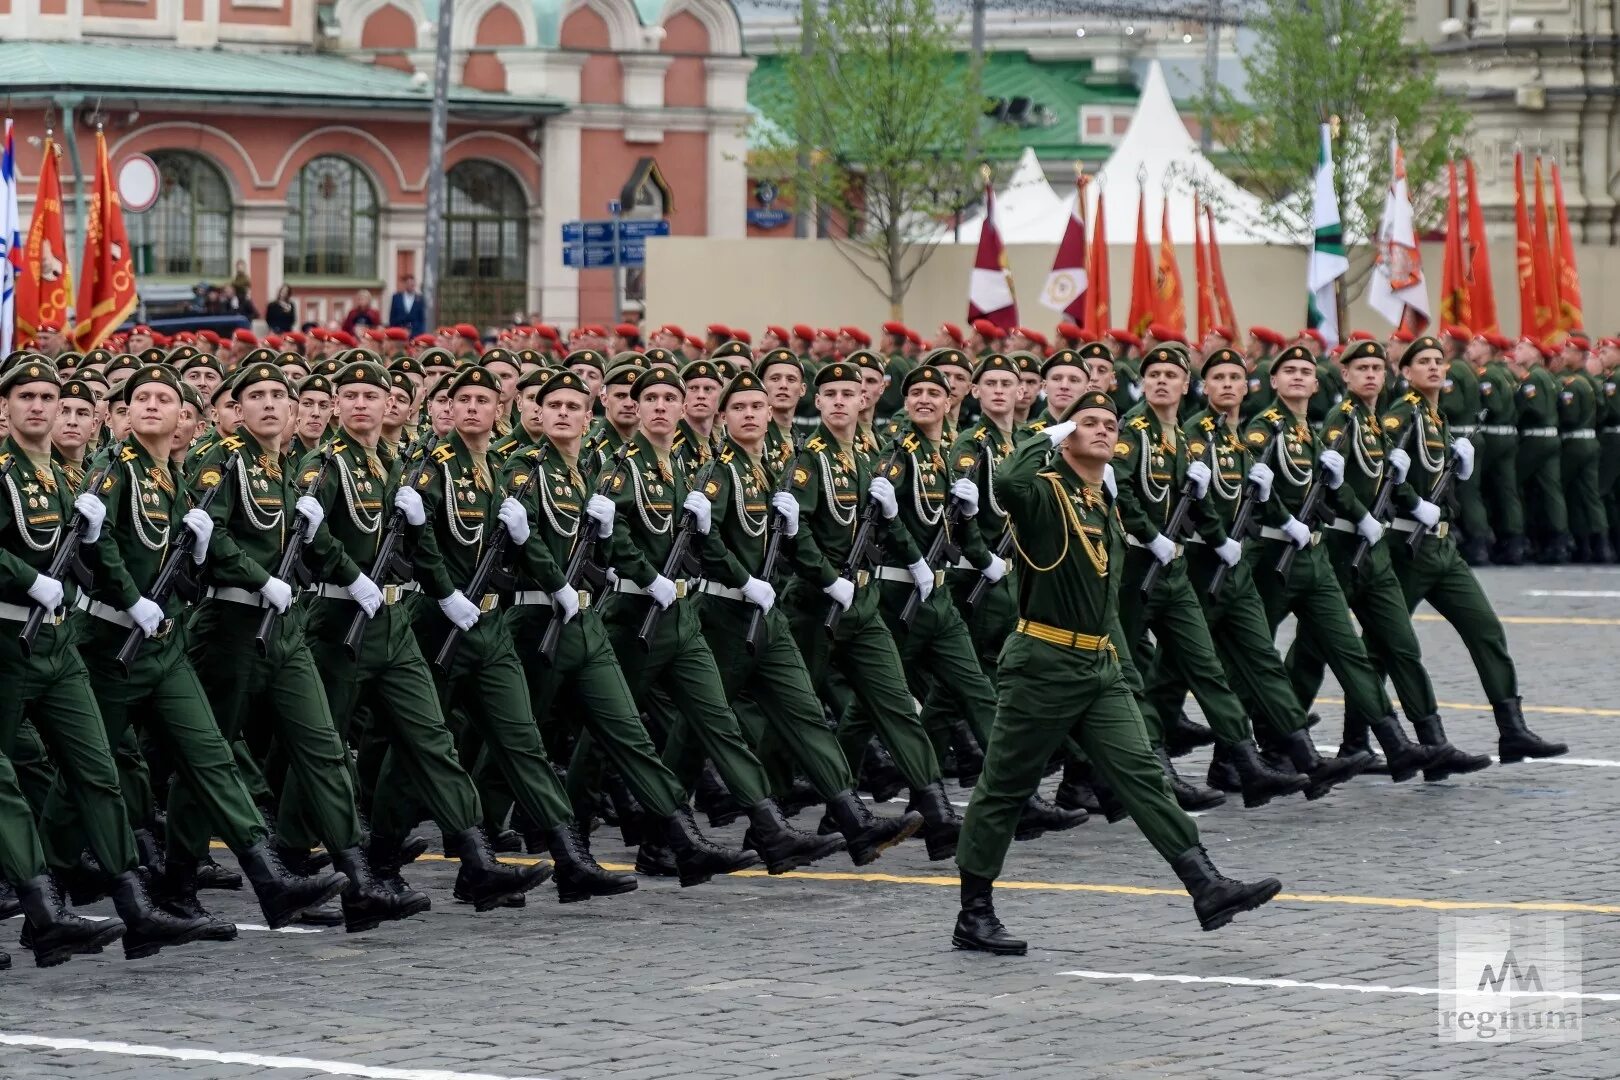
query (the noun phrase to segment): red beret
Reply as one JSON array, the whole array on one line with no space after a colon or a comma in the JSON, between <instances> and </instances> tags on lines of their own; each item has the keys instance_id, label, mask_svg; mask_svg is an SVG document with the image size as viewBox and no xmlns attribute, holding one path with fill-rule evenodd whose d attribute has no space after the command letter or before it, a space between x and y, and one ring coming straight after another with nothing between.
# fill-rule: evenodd
<instances>
[{"instance_id":1,"label":"red beret","mask_svg":"<svg viewBox=\"0 0 1620 1080\"><path fill-rule=\"evenodd\" d=\"M1370 332L1362 330L1352 331L1347 340L1354 341L1376 341L1375 336Z\"/></svg>"},{"instance_id":2,"label":"red beret","mask_svg":"<svg viewBox=\"0 0 1620 1080\"><path fill-rule=\"evenodd\" d=\"M916 346L921 347L924 343L921 334L914 330L908 328L905 336L910 343Z\"/></svg>"},{"instance_id":3,"label":"red beret","mask_svg":"<svg viewBox=\"0 0 1620 1080\"><path fill-rule=\"evenodd\" d=\"M423 333L409 340L412 345L423 347L431 347L437 345L437 340L434 334Z\"/></svg>"},{"instance_id":4,"label":"red beret","mask_svg":"<svg viewBox=\"0 0 1620 1080\"><path fill-rule=\"evenodd\" d=\"M1513 343L1507 338L1499 332L1487 332L1480 335L1484 340L1494 348L1500 351L1505 351L1513 348Z\"/></svg>"},{"instance_id":5,"label":"red beret","mask_svg":"<svg viewBox=\"0 0 1620 1080\"><path fill-rule=\"evenodd\" d=\"M410 338L408 331L402 327L389 327L385 332L386 339L392 341L408 342Z\"/></svg>"},{"instance_id":6,"label":"red beret","mask_svg":"<svg viewBox=\"0 0 1620 1080\"><path fill-rule=\"evenodd\" d=\"M1234 329L1226 325L1218 324L1210 327L1210 332L1224 338L1229 342L1237 340L1237 336Z\"/></svg>"},{"instance_id":7,"label":"red beret","mask_svg":"<svg viewBox=\"0 0 1620 1080\"><path fill-rule=\"evenodd\" d=\"M1142 340L1138 336L1126 329L1110 329L1106 332L1106 336L1111 337L1123 344L1136 348L1141 348Z\"/></svg>"},{"instance_id":8,"label":"red beret","mask_svg":"<svg viewBox=\"0 0 1620 1080\"><path fill-rule=\"evenodd\" d=\"M340 330L335 330L328 333L328 339L352 348L357 347L358 343L355 337L350 333Z\"/></svg>"},{"instance_id":9,"label":"red beret","mask_svg":"<svg viewBox=\"0 0 1620 1080\"><path fill-rule=\"evenodd\" d=\"M704 340L693 335L685 335L685 344L689 345L695 348L702 349L705 345Z\"/></svg>"},{"instance_id":10,"label":"red beret","mask_svg":"<svg viewBox=\"0 0 1620 1080\"><path fill-rule=\"evenodd\" d=\"M849 336L863 347L868 347L872 344L870 335L859 327L847 325L839 328L839 332Z\"/></svg>"},{"instance_id":11,"label":"red beret","mask_svg":"<svg viewBox=\"0 0 1620 1080\"><path fill-rule=\"evenodd\" d=\"M1620 337L1604 337L1598 339L1595 345L1599 348L1620 348Z\"/></svg>"},{"instance_id":12,"label":"red beret","mask_svg":"<svg viewBox=\"0 0 1620 1080\"><path fill-rule=\"evenodd\" d=\"M1305 328L1299 332L1298 337L1303 338L1308 337L1316 341L1319 346L1326 347L1326 343L1325 336L1318 330L1314 328Z\"/></svg>"},{"instance_id":13,"label":"red beret","mask_svg":"<svg viewBox=\"0 0 1620 1080\"><path fill-rule=\"evenodd\" d=\"M269 334L264 340L264 345L273 349L280 350L283 343L283 339L280 335L274 334Z\"/></svg>"},{"instance_id":14,"label":"red beret","mask_svg":"<svg viewBox=\"0 0 1620 1080\"><path fill-rule=\"evenodd\" d=\"M684 339L686 336L683 330L678 325L672 324L664 324L657 329L657 333L664 334Z\"/></svg>"},{"instance_id":15,"label":"red beret","mask_svg":"<svg viewBox=\"0 0 1620 1080\"><path fill-rule=\"evenodd\" d=\"M816 336L816 332L815 328L806 324L794 324L792 328L792 335L806 341L812 340Z\"/></svg>"},{"instance_id":16,"label":"red beret","mask_svg":"<svg viewBox=\"0 0 1620 1080\"><path fill-rule=\"evenodd\" d=\"M630 338L639 336L639 329L636 325L628 323L619 323L614 328L614 333L621 337Z\"/></svg>"},{"instance_id":17,"label":"red beret","mask_svg":"<svg viewBox=\"0 0 1620 1080\"><path fill-rule=\"evenodd\" d=\"M721 323L712 323L707 325L706 331L711 334L729 337L732 333L731 328Z\"/></svg>"},{"instance_id":18,"label":"red beret","mask_svg":"<svg viewBox=\"0 0 1620 1080\"><path fill-rule=\"evenodd\" d=\"M836 339L838 332L833 329L825 327L821 327L816 330L816 336L832 341Z\"/></svg>"},{"instance_id":19,"label":"red beret","mask_svg":"<svg viewBox=\"0 0 1620 1080\"><path fill-rule=\"evenodd\" d=\"M1148 334L1160 341L1171 341L1186 344L1185 334L1166 323L1153 322L1148 326Z\"/></svg>"},{"instance_id":20,"label":"red beret","mask_svg":"<svg viewBox=\"0 0 1620 1080\"><path fill-rule=\"evenodd\" d=\"M476 341L480 340L481 336L478 330L470 324L463 323L457 324L452 328L455 333L463 337Z\"/></svg>"},{"instance_id":21,"label":"red beret","mask_svg":"<svg viewBox=\"0 0 1620 1080\"><path fill-rule=\"evenodd\" d=\"M1459 324L1446 325L1442 331L1443 335L1457 342L1467 342L1474 336L1467 326Z\"/></svg>"},{"instance_id":22,"label":"red beret","mask_svg":"<svg viewBox=\"0 0 1620 1080\"><path fill-rule=\"evenodd\" d=\"M882 328L885 333L896 336L905 336L907 327L899 321L887 321L882 324Z\"/></svg>"},{"instance_id":23,"label":"red beret","mask_svg":"<svg viewBox=\"0 0 1620 1080\"><path fill-rule=\"evenodd\" d=\"M744 329L731 329L731 335L735 340L740 341L745 344L752 344L751 333Z\"/></svg>"},{"instance_id":24,"label":"red beret","mask_svg":"<svg viewBox=\"0 0 1620 1080\"><path fill-rule=\"evenodd\" d=\"M1024 336L1044 349L1050 345L1045 335L1035 330L1027 328L1020 328L1023 335Z\"/></svg>"},{"instance_id":25,"label":"red beret","mask_svg":"<svg viewBox=\"0 0 1620 1080\"><path fill-rule=\"evenodd\" d=\"M144 324L137 324L130 331L131 334L142 334L149 335L153 332L150 327Z\"/></svg>"},{"instance_id":26,"label":"red beret","mask_svg":"<svg viewBox=\"0 0 1620 1080\"><path fill-rule=\"evenodd\" d=\"M1252 326L1249 331L1252 337L1276 347L1282 347L1287 344L1286 340L1280 333L1265 326Z\"/></svg>"},{"instance_id":27,"label":"red beret","mask_svg":"<svg viewBox=\"0 0 1620 1080\"><path fill-rule=\"evenodd\" d=\"M154 345L166 348L171 344L171 339L163 334L153 331L148 332L153 341Z\"/></svg>"},{"instance_id":28,"label":"red beret","mask_svg":"<svg viewBox=\"0 0 1620 1080\"><path fill-rule=\"evenodd\" d=\"M1403 328L1394 331L1391 335L1391 340L1403 343L1410 343L1415 340L1415 335L1410 331Z\"/></svg>"},{"instance_id":29,"label":"red beret","mask_svg":"<svg viewBox=\"0 0 1620 1080\"><path fill-rule=\"evenodd\" d=\"M964 343L964 334L961 328L956 325L947 322L941 324L940 330L951 338L959 346Z\"/></svg>"},{"instance_id":30,"label":"red beret","mask_svg":"<svg viewBox=\"0 0 1620 1080\"><path fill-rule=\"evenodd\" d=\"M1083 333L1082 328L1073 322L1064 321L1058 324L1056 330L1057 335L1071 342L1082 340Z\"/></svg>"},{"instance_id":31,"label":"red beret","mask_svg":"<svg viewBox=\"0 0 1620 1080\"><path fill-rule=\"evenodd\" d=\"M986 340L997 340L1003 337L1004 333L998 325L987 319L981 318L972 322L972 329Z\"/></svg>"},{"instance_id":32,"label":"red beret","mask_svg":"<svg viewBox=\"0 0 1620 1080\"><path fill-rule=\"evenodd\" d=\"M305 334L299 331L288 331L283 336L285 340L290 341L301 346L306 342L307 338Z\"/></svg>"},{"instance_id":33,"label":"red beret","mask_svg":"<svg viewBox=\"0 0 1620 1080\"><path fill-rule=\"evenodd\" d=\"M776 325L766 325L765 332L773 335L780 340L785 342L790 336L787 330L780 326Z\"/></svg>"},{"instance_id":34,"label":"red beret","mask_svg":"<svg viewBox=\"0 0 1620 1080\"><path fill-rule=\"evenodd\" d=\"M557 333L557 328L549 323L542 323L534 328L534 332L549 341L556 341L562 336Z\"/></svg>"}]
</instances>

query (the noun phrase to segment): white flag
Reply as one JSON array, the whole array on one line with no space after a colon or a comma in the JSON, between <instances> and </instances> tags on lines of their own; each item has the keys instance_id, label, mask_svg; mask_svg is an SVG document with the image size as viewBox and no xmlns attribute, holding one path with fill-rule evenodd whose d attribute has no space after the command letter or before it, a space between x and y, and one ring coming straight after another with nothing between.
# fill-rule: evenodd
<instances>
[{"instance_id":1,"label":"white flag","mask_svg":"<svg viewBox=\"0 0 1620 1080\"><path fill-rule=\"evenodd\" d=\"M1348 271L1348 264L1334 182L1330 126L1324 122L1320 129L1321 142L1318 167L1315 176L1313 203L1313 243L1308 265L1307 282L1309 292L1307 325L1320 330L1329 348L1339 343L1338 314L1334 283Z\"/></svg>"},{"instance_id":2,"label":"white flag","mask_svg":"<svg viewBox=\"0 0 1620 1080\"><path fill-rule=\"evenodd\" d=\"M22 265L22 242L17 194L17 172L12 118L5 118L3 143L0 147L0 356L9 354L14 348L16 284Z\"/></svg>"},{"instance_id":3,"label":"white flag","mask_svg":"<svg viewBox=\"0 0 1620 1080\"><path fill-rule=\"evenodd\" d=\"M1429 323L1429 301L1423 276L1404 164L1404 156L1397 142L1392 138L1392 175L1377 239L1376 258L1368 294L1368 304L1393 325L1416 334L1422 332Z\"/></svg>"}]
</instances>

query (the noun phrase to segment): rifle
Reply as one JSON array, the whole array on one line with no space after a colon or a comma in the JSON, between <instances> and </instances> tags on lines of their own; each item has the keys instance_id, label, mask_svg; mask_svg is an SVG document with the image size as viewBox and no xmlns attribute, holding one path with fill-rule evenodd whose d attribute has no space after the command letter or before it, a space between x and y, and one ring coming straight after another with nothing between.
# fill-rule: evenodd
<instances>
[{"instance_id":1,"label":"rifle","mask_svg":"<svg viewBox=\"0 0 1620 1080\"><path fill-rule=\"evenodd\" d=\"M695 515L689 511L684 511L661 572L664 577L675 580L687 563L691 540L695 527ZM643 651L650 651L660 619L665 609L654 600L649 606L638 634L638 641ZM717 439L710 439L710 459L694 478L691 490L702 492L718 464L719 448Z\"/></svg>"},{"instance_id":2,"label":"rifle","mask_svg":"<svg viewBox=\"0 0 1620 1080\"><path fill-rule=\"evenodd\" d=\"M591 557L602 538L597 535L595 523L587 521L582 503L576 528L578 535L564 573L564 589L577 589L583 576L587 576L592 568ZM549 664L554 658L564 621L560 612L554 605L550 620L542 636L539 648L540 656ZM609 467L602 473L594 493L605 496L621 470L631 448L631 442L622 442L607 463Z\"/></svg>"},{"instance_id":3,"label":"rifle","mask_svg":"<svg viewBox=\"0 0 1620 1080\"><path fill-rule=\"evenodd\" d=\"M949 539L950 530L959 527L965 519L960 512L960 501L948 495L946 508L939 527L923 559L931 569L943 558L951 563L961 556L959 545ZM914 588L908 596L899 617L901 625L909 627L923 600L921 589ZM978 446L972 463L963 470L963 477L969 476L979 468L988 448L988 442L981 442Z\"/></svg>"},{"instance_id":4,"label":"rifle","mask_svg":"<svg viewBox=\"0 0 1620 1080\"><path fill-rule=\"evenodd\" d=\"M486 540L464 595L476 603L487 591L490 580L499 571L510 537L503 526ZM440 674L448 675L463 632L459 626L452 624L433 662ZM542 444L540 452L534 462L532 470L512 496L520 501L524 500L532 489L536 480L542 473L547 444Z\"/></svg>"},{"instance_id":5,"label":"rifle","mask_svg":"<svg viewBox=\"0 0 1620 1080\"><path fill-rule=\"evenodd\" d=\"M302 515L295 515L292 535L288 537L275 573L276 577L292 586L301 560L302 549L306 542L302 525ZM267 605L255 636L255 643L260 657L266 656L274 626L281 613L272 606ZM313 497L322 487L333 455L328 451L323 451L316 475L301 494Z\"/></svg>"},{"instance_id":6,"label":"rifle","mask_svg":"<svg viewBox=\"0 0 1620 1080\"><path fill-rule=\"evenodd\" d=\"M398 553L406 523L404 512L396 507L391 516L372 565L370 577L381 588L382 584L402 560ZM363 608L358 608L344 637L344 646L349 656L358 660L366 627L371 617ZM411 471L403 477L400 486L415 489L425 471L439 440L431 436L423 446L421 454Z\"/></svg>"},{"instance_id":7,"label":"rifle","mask_svg":"<svg viewBox=\"0 0 1620 1080\"><path fill-rule=\"evenodd\" d=\"M1327 486L1318 478L1307 493L1302 503L1298 519L1309 529L1318 514L1320 505L1326 493ZM1293 542L1289 541L1279 556L1276 565L1277 572L1285 576L1290 572L1293 560L1299 549ZM1346 433L1341 429L1324 449L1335 450L1343 443Z\"/></svg>"},{"instance_id":8,"label":"rifle","mask_svg":"<svg viewBox=\"0 0 1620 1080\"><path fill-rule=\"evenodd\" d=\"M779 513L773 513L770 522L764 557L761 565L760 580L770 581L778 561L785 518ZM792 435L792 455L785 464L775 493L787 492L791 484L795 465L802 450L803 439L801 434L796 428ZM745 634L745 644L750 655L756 655L760 646L764 611L756 606L751 613Z\"/></svg>"},{"instance_id":9,"label":"rifle","mask_svg":"<svg viewBox=\"0 0 1620 1080\"><path fill-rule=\"evenodd\" d=\"M879 516L876 503L869 491L866 503L862 508L849 553L839 574L853 583L873 543L872 531L874 527L874 519ZM844 609L834 600L830 605L824 621L824 629L829 637L834 637ZM904 451L898 440L890 453L872 477L885 476L898 464L898 455ZM832 492L823 492L823 498L833 499Z\"/></svg>"},{"instance_id":10,"label":"rifle","mask_svg":"<svg viewBox=\"0 0 1620 1080\"><path fill-rule=\"evenodd\" d=\"M1372 517L1381 524L1388 524L1389 507L1396 486L1393 475L1393 467L1388 464L1386 455L1386 466L1389 470L1383 478L1370 511ZM1350 563L1351 572L1355 572L1371 549L1372 543L1362 536L1352 555ZM1395 449L1404 450L1410 440L1413 431L1417 426L1415 422L1403 434Z\"/></svg>"},{"instance_id":11,"label":"rifle","mask_svg":"<svg viewBox=\"0 0 1620 1080\"><path fill-rule=\"evenodd\" d=\"M180 536L174 540L147 597L161 608L179 585L185 563L191 560L196 536L188 529L183 529ZM224 465L219 483L207 490L193 508L207 512L220 491L231 480L233 472L240 467L240 451L233 451ZM126 675L147 636L138 625L131 628L116 656Z\"/></svg>"},{"instance_id":12,"label":"rifle","mask_svg":"<svg viewBox=\"0 0 1620 1080\"><path fill-rule=\"evenodd\" d=\"M75 576L80 578L81 587L89 583L79 560L79 548L83 540L84 526L83 515L77 514L60 542L44 575L60 581L70 568L78 568ZM34 640L44 621L51 613L39 604L34 604L19 635L19 647L24 657L31 657ZM90 493L97 493L118 462L122 444L120 440L109 452L106 464L92 476L85 490ZM15 459L9 457L0 467L0 478L9 472ZM19 523L19 528L26 527L24 523Z\"/></svg>"},{"instance_id":13,"label":"rifle","mask_svg":"<svg viewBox=\"0 0 1620 1080\"><path fill-rule=\"evenodd\" d=\"M1195 483L1190 476L1184 483L1180 491L1178 500L1162 533L1174 544L1184 528L1194 500ZM1150 594L1164 565L1154 556L1141 582L1140 590L1144 596Z\"/></svg>"},{"instance_id":14,"label":"rifle","mask_svg":"<svg viewBox=\"0 0 1620 1080\"><path fill-rule=\"evenodd\" d=\"M1249 480L1246 484L1246 494L1235 514L1233 524L1227 535L1241 542L1246 538L1257 504L1253 494L1254 483ZM1273 435L1262 452L1258 464L1269 464L1269 459L1274 456L1284 424L1280 420L1272 423ZM1212 598L1218 595L1230 566L1221 561L1215 568L1206 591Z\"/></svg>"}]
</instances>

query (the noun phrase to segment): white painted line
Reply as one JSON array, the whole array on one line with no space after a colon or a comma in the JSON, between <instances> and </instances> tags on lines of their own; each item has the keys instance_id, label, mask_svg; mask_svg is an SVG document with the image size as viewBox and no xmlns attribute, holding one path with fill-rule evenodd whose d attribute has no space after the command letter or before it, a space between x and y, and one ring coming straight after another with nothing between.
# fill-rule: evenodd
<instances>
[{"instance_id":1,"label":"white painted line","mask_svg":"<svg viewBox=\"0 0 1620 1080\"><path fill-rule=\"evenodd\" d=\"M1524 590L1522 594L1529 597L1580 598L1591 598L1620 599L1620 590L1559 590L1532 589Z\"/></svg>"},{"instance_id":2,"label":"white painted line","mask_svg":"<svg viewBox=\"0 0 1620 1080\"><path fill-rule=\"evenodd\" d=\"M326 932L321 928L297 926L291 926L280 928L271 928L265 925L246 923L236 923L238 930L243 931L289 934L320 934ZM93 922L107 921L110 917L85 914L80 917ZM25 917L20 914L10 918L20 920Z\"/></svg>"},{"instance_id":3,"label":"white painted line","mask_svg":"<svg viewBox=\"0 0 1620 1080\"><path fill-rule=\"evenodd\" d=\"M246 1052L224 1052L201 1048L175 1048L110 1041L44 1037L0 1032L0 1044L33 1049L82 1052L120 1056L165 1058L175 1060L249 1065L267 1069L294 1069L336 1076L370 1078L374 1080L543 1080L537 1077L511 1077L485 1073L475 1073L436 1069L409 1069L297 1057L269 1056Z\"/></svg>"},{"instance_id":4,"label":"white painted line","mask_svg":"<svg viewBox=\"0 0 1620 1080\"><path fill-rule=\"evenodd\" d=\"M1208 984L1267 989L1308 990L1370 994L1437 996L1447 991L1437 987L1396 986L1376 984L1301 981L1290 979L1262 979L1234 977L1112 972L1073 970L1058 973L1066 976L1099 981L1166 982L1186 984ZM1515 990L1513 997L1544 997L1557 999L1620 1002L1620 993L1546 991L1521 994Z\"/></svg>"},{"instance_id":5,"label":"white painted line","mask_svg":"<svg viewBox=\"0 0 1620 1080\"><path fill-rule=\"evenodd\" d=\"M1519 764L1532 765L1558 765L1580 767L1620 768L1620 760L1582 758L1563 756L1560 757L1539 759L1526 759L1522 762L1512 764L1509 768L1517 768ZM1338 747L1320 744L1316 744L1317 751L1326 758L1337 754ZM1495 755L1490 755L1493 763L1501 764L1501 759Z\"/></svg>"}]
</instances>

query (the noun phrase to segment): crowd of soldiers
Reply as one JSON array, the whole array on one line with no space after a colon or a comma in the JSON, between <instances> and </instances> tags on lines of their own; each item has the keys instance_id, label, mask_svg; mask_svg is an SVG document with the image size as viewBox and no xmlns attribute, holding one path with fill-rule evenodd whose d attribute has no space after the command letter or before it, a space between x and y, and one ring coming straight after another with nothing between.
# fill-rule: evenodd
<instances>
[{"instance_id":1,"label":"crowd of soldiers","mask_svg":"<svg viewBox=\"0 0 1620 1080\"><path fill-rule=\"evenodd\" d=\"M928 340L892 322L877 347L861 329L767 328L758 345L717 324L704 341L662 326L644 342L637 327L520 327L487 344L467 325L412 341L388 332L165 340L142 327L82 356L47 337L0 366L0 679L0 915L24 914L22 943L44 967L121 942L127 957L238 933L199 897L249 884L271 928L302 921L362 932L430 909L402 874L431 847L417 828L431 818L458 869L453 896L480 911L516 906L548 879L563 903L634 891L640 875L676 877L684 888L757 865L776 875L843 853L858 867L919 834L931 860L956 859L962 885L955 946L1010 955L1026 950L996 918L991 891L1012 842L1130 816L1184 884L1209 931L1275 896L1279 881L1235 882L1213 867L1188 810L1322 795L1364 773L1440 781L1493 763L1448 741L1410 617L1427 599L1462 636L1495 714L1501 763L1567 752L1527 728L1505 635L1468 562L1608 557L1613 393L1573 335L1554 376L1539 345L1460 331L1383 343L1361 334L1332 351L1310 330L1290 341L1259 327L1241 352L1225 329L1192 348L1169 329L1091 336L1064 324L1057 342L981 322ZM1316 749L1312 705L1329 667L1345 692L1343 736L1332 757ZM609 872L591 854L598 824L635 849L635 874ZM1174 758L1213 744L1205 782L1177 774ZM714 828L747 820L740 849L703 834L693 808ZM70 910L110 896L119 918L90 920ZM947 776L973 791L965 817L946 795ZM1595 355L1611 380L1620 342L1605 339ZM1300 627L1284 656L1274 641L1287 614ZM874 815L873 802L909 795L903 813ZM221 841L241 874L210 857ZM820 806L813 830L791 819ZM1061 772L1054 800L1036 790ZM1183 711L1190 693L1208 726Z\"/></svg>"}]
</instances>

